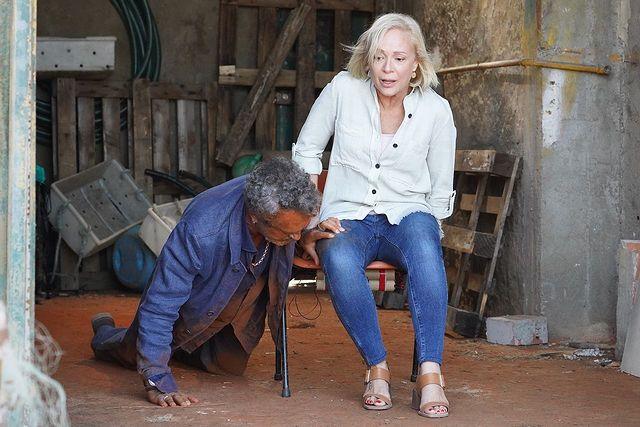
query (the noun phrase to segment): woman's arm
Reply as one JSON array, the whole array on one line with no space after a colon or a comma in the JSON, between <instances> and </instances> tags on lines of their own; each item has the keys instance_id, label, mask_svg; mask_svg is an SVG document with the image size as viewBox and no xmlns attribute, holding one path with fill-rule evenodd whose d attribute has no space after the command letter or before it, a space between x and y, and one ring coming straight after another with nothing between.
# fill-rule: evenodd
<instances>
[{"instance_id":1,"label":"woman's arm","mask_svg":"<svg viewBox=\"0 0 640 427\"><path fill-rule=\"evenodd\" d=\"M448 116L439 127L435 130L429 145L429 149L427 157L427 163L431 184L431 191L427 198L427 204L435 217L440 220L448 217L452 214L453 202L456 193L453 190L453 183L455 160L456 136L456 130L451 111L447 103L447 108Z\"/></svg>"},{"instance_id":2,"label":"woman's arm","mask_svg":"<svg viewBox=\"0 0 640 427\"><path fill-rule=\"evenodd\" d=\"M292 159L302 167L310 175L319 175L322 170L322 154L330 138L334 134L336 113L336 94L335 83L333 80L323 89L320 95L314 103L308 116L301 130L296 143L292 147ZM317 186L317 176L314 181Z\"/></svg>"}]
</instances>

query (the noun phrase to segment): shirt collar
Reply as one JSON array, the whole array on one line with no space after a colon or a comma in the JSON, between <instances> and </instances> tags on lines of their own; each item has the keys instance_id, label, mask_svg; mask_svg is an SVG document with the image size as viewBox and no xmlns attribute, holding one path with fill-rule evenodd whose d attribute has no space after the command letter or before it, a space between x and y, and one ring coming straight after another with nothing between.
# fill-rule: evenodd
<instances>
[{"instance_id":1,"label":"shirt collar","mask_svg":"<svg viewBox=\"0 0 640 427\"><path fill-rule=\"evenodd\" d=\"M249 230L248 225L245 219L246 217L246 207L243 209L241 231L241 246L243 251L253 253L258 252L253 241Z\"/></svg>"}]
</instances>

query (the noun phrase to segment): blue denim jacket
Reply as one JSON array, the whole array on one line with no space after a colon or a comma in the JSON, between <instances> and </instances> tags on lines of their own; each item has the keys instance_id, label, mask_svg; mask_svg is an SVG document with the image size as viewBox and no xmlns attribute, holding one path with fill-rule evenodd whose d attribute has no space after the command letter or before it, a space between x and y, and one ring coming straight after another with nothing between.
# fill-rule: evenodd
<instances>
[{"instance_id":1,"label":"blue denim jacket","mask_svg":"<svg viewBox=\"0 0 640 427\"><path fill-rule=\"evenodd\" d=\"M201 193L190 203L183 216L167 240L159 257L151 281L143 295L133 327L137 326L137 371L147 380L151 379L161 392L172 392L178 389L168 365L172 352L178 348L191 352L209 338L201 334L218 316L234 294L247 270L242 257L242 230L244 218L244 202L243 195L246 178L240 177ZM291 273L295 242L283 247L273 247L268 277L269 298L268 307L263 307L269 315L269 324L273 339L277 340L279 330L281 310ZM243 332L257 344L264 330L264 321L256 323L250 322Z\"/></svg>"}]
</instances>

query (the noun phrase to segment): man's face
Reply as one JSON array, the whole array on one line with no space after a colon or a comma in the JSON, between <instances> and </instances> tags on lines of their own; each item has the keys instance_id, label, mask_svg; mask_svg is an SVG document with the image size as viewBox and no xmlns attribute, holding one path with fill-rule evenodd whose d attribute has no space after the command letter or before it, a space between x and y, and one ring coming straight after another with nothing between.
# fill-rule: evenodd
<instances>
[{"instance_id":1,"label":"man's face","mask_svg":"<svg viewBox=\"0 0 640 427\"><path fill-rule=\"evenodd\" d=\"M296 241L300 239L302 231L305 229L312 217L312 216L291 210L281 210L274 217L267 219L258 219L256 225L257 231L264 236L266 240L278 246L285 246L295 240Z\"/></svg>"}]
</instances>

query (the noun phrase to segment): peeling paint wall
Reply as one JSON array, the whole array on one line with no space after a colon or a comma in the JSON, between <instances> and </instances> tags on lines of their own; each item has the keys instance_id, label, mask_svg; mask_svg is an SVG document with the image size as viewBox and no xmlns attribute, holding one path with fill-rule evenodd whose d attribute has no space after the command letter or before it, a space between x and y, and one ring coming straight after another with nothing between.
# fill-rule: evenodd
<instances>
[{"instance_id":1,"label":"peeling paint wall","mask_svg":"<svg viewBox=\"0 0 640 427\"><path fill-rule=\"evenodd\" d=\"M620 238L637 239L640 232L640 127L639 123L640 89L638 83L640 4L632 0L609 2L574 0L451 1L429 1L415 8L431 48L439 48L445 67L485 61L531 57L546 60L612 65L612 73L607 77L559 70L512 68L445 76L445 94L451 102L459 132L459 147L464 148L489 147L523 156L523 172L516 188L515 205L508 223L504 249L496 272L497 288L489 309L494 314L540 313L547 316L551 337L604 342L614 336L617 283L616 251Z\"/></svg>"},{"instance_id":2,"label":"peeling paint wall","mask_svg":"<svg viewBox=\"0 0 640 427\"><path fill-rule=\"evenodd\" d=\"M458 131L458 148L469 149L489 148L523 156L523 169L512 200L512 213L506 225L502 255L495 274L496 280L495 294L490 300L488 313L539 313L539 285L536 254L539 228L538 192L536 167L539 155L535 142L536 135L535 86L531 80L536 78L536 71L515 67L447 75L443 77L444 94L451 104ZM445 1L428 1L418 5L414 13L422 24L428 48L441 56L442 66L447 67L496 60L526 57L530 39L536 35L535 3L518 0L483 0L471 2L464 0Z\"/></svg>"},{"instance_id":3,"label":"peeling paint wall","mask_svg":"<svg viewBox=\"0 0 640 427\"><path fill-rule=\"evenodd\" d=\"M158 27L162 49L162 64L160 80L178 83L200 83L211 81L217 73L217 43L218 13L219 1L186 0L179 2L168 0L151 0L150 4ZM112 80L127 80L131 77L129 41L125 27L118 14L109 1L105 0L38 0L38 36L80 37L95 36L116 36L116 67L114 72L108 77Z\"/></svg>"}]
</instances>

